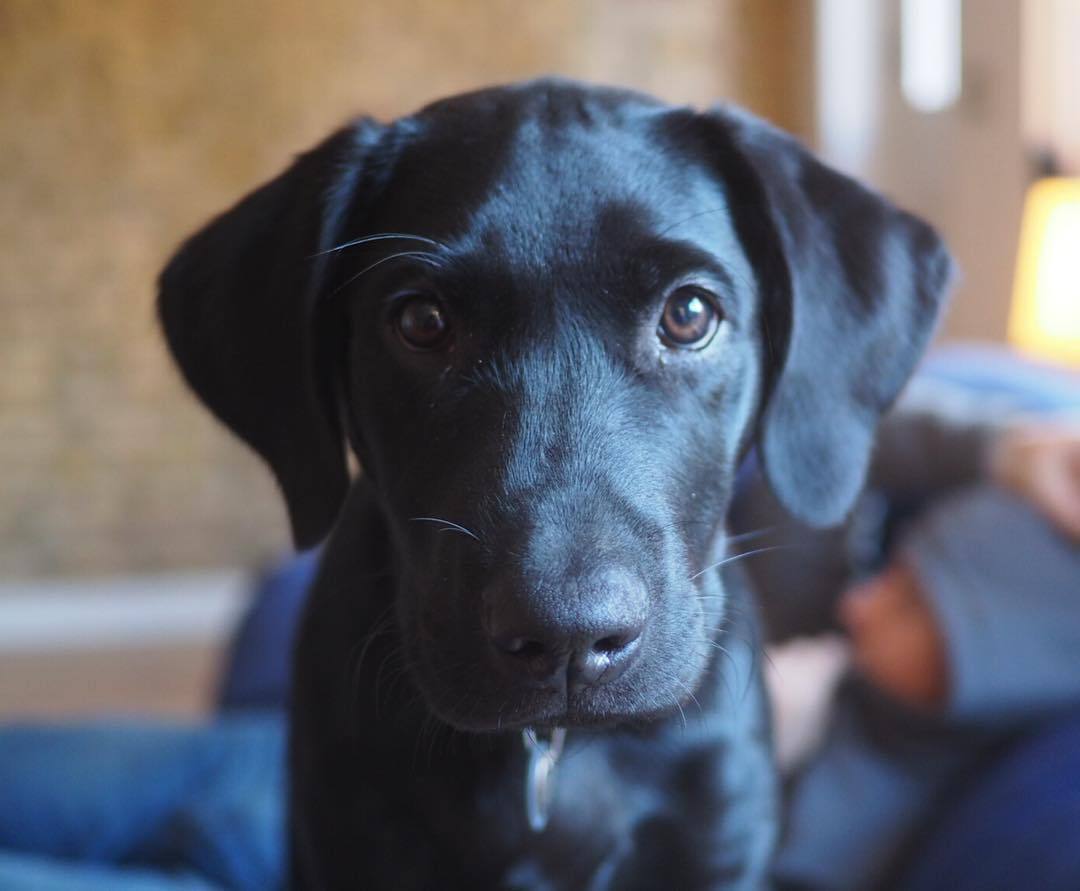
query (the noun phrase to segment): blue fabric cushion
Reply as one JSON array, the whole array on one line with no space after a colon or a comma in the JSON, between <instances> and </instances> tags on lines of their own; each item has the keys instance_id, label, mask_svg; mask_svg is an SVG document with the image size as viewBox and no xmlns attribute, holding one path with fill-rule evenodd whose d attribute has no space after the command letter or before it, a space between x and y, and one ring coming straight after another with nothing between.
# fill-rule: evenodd
<instances>
[{"instance_id":1,"label":"blue fabric cushion","mask_svg":"<svg viewBox=\"0 0 1080 891\"><path fill-rule=\"evenodd\" d=\"M0 851L0 887L6 891L224 891L221 886L211 884L196 876L186 873L171 873L133 868L120 868L83 863L72 863L36 856Z\"/></svg>"},{"instance_id":2,"label":"blue fabric cushion","mask_svg":"<svg viewBox=\"0 0 1080 891\"><path fill-rule=\"evenodd\" d=\"M1027 738L993 766L942 818L921 848L901 888L905 891L1018 891L1023 888L1044 891L1075 891L1080 888L1080 712L1053 723Z\"/></svg>"},{"instance_id":3,"label":"blue fabric cushion","mask_svg":"<svg viewBox=\"0 0 1080 891\"><path fill-rule=\"evenodd\" d=\"M222 710L267 709L282 708L287 704L293 644L301 613L317 569L319 553L317 549L288 558L266 573L256 582L249 607L235 633L228 652L218 697L218 705Z\"/></svg>"},{"instance_id":4,"label":"blue fabric cushion","mask_svg":"<svg viewBox=\"0 0 1080 891\"><path fill-rule=\"evenodd\" d=\"M97 867L118 866L160 870L166 879L170 874L196 873L211 883L235 891L270 891L284 884L284 730L281 715L270 716L220 719L209 725L182 726L138 721L112 721L60 726L9 726L0 731L0 849L58 861L77 861ZM44 862L8 863L8 870L45 868ZM0 881L0 888L21 887Z\"/></svg>"}]
</instances>

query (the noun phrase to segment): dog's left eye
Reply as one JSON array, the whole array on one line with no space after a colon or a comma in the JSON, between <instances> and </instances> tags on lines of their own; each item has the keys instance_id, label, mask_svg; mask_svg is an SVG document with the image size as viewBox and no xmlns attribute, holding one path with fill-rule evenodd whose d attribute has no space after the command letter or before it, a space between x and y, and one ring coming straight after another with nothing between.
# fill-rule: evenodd
<instances>
[{"instance_id":1,"label":"dog's left eye","mask_svg":"<svg viewBox=\"0 0 1080 891\"><path fill-rule=\"evenodd\" d=\"M710 343L718 328L722 318L713 297L699 287L683 286L672 292L666 301L658 328L658 336L666 345L681 349L702 349Z\"/></svg>"},{"instance_id":2,"label":"dog's left eye","mask_svg":"<svg viewBox=\"0 0 1080 891\"><path fill-rule=\"evenodd\" d=\"M414 293L402 297L394 318L394 324L399 337L411 349L424 351L437 349L445 345L450 336L450 324L444 306L438 298L426 293Z\"/></svg>"}]
</instances>

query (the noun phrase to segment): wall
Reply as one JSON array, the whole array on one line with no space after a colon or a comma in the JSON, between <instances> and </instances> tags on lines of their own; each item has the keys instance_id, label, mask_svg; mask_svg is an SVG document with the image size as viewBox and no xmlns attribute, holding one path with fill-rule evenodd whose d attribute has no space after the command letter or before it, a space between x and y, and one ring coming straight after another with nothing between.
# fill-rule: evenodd
<instances>
[{"instance_id":1,"label":"wall","mask_svg":"<svg viewBox=\"0 0 1080 891\"><path fill-rule=\"evenodd\" d=\"M847 167L938 227L959 261L961 276L941 332L948 338L1003 340L1006 331L1023 195L1030 172L1021 133L1021 4L1013 0L983 0L963 4L963 89L958 103L943 111L927 114L912 109L900 93L900 0L823 0L840 12L837 48L844 49L845 42L866 40L855 62L863 66L851 95L855 103L866 103L843 118L843 107L836 109L842 140L855 148ZM844 7L854 7L858 15L844 23ZM856 20L867 33L852 33ZM831 144L829 134L821 133L824 145Z\"/></svg>"},{"instance_id":2,"label":"wall","mask_svg":"<svg viewBox=\"0 0 1080 891\"><path fill-rule=\"evenodd\" d=\"M719 96L740 99L783 124L805 132L812 117L808 68L811 4L781 0L551 0L528 4L507 0L328 0L191 0L163 3L141 0L6 0L0 8L0 573L10 577L250 564L286 547L284 514L268 476L252 455L219 429L185 392L164 355L152 313L153 280L170 249L186 232L285 164L293 154L357 111L392 117L440 95L480 84L552 72L637 86L677 101L705 103Z\"/></svg>"}]
</instances>

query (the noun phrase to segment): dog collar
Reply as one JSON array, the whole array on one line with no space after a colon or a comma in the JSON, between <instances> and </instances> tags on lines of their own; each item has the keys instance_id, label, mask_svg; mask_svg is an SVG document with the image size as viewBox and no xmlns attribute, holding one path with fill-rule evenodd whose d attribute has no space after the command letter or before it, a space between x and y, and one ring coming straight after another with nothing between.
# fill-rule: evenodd
<instances>
[{"instance_id":1,"label":"dog collar","mask_svg":"<svg viewBox=\"0 0 1080 891\"><path fill-rule=\"evenodd\" d=\"M525 779L524 799L527 819L530 829L534 832L542 832L548 823L553 796L555 767L563 749L566 735L566 728L555 728L551 733L549 740L541 740L533 728L528 728L522 731L522 738L528 757Z\"/></svg>"}]
</instances>

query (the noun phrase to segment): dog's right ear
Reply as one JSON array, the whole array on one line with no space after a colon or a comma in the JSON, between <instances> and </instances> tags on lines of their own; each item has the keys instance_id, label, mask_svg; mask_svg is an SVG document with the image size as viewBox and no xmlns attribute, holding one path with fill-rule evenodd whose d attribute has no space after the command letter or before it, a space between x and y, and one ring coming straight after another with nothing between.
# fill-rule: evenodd
<instances>
[{"instance_id":1,"label":"dog's right ear","mask_svg":"<svg viewBox=\"0 0 1080 891\"><path fill-rule=\"evenodd\" d=\"M335 264L343 227L364 194L375 189L370 161L385 127L364 119L338 132L294 162L284 173L247 196L187 240L160 275L158 309L168 344L188 383L215 415L260 454L270 466L285 496L295 542L301 547L313 546L327 534L339 511L349 483L334 374L338 366L341 332L319 333L318 304Z\"/></svg>"}]
</instances>

